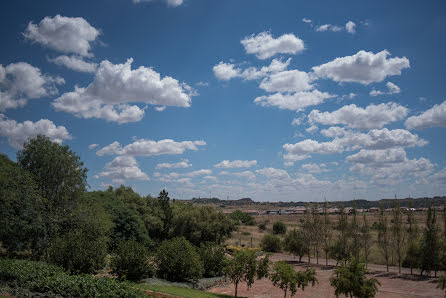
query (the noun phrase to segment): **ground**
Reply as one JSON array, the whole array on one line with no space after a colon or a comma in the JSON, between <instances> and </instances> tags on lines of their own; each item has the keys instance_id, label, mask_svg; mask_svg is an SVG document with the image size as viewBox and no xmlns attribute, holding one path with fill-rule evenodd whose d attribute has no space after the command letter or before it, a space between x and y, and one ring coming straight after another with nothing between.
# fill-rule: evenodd
<instances>
[{"instance_id":1,"label":"ground","mask_svg":"<svg viewBox=\"0 0 446 298\"><path fill-rule=\"evenodd\" d=\"M408 269L403 269L402 274L398 274L398 267L389 267L389 273L386 273L386 266L378 265L369 265L370 274L367 276L377 278L381 284L376 297L443 297L444 291L436 288L438 278L434 278L422 277L418 275L410 275ZM317 271L318 284L312 287L305 288L305 291L299 290L295 297L335 297L334 290L330 285L329 279L333 273L333 261L330 261L328 266L317 265L313 263L309 265ZM238 295L245 297L283 297L283 292L279 287L274 287L269 279L263 279L255 282L251 289L247 290L246 284L239 285L238 290ZM294 260L294 257L284 254L274 254L271 259L273 261L285 260L294 264L298 271L308 266L308 263L299 263ZM210 292L230 295L234 295L234 284L225 283L208 290ZM319 261L325 264L325 259ZM313 258L312 262L316 262Z\"/></svg>"}]
</instances>

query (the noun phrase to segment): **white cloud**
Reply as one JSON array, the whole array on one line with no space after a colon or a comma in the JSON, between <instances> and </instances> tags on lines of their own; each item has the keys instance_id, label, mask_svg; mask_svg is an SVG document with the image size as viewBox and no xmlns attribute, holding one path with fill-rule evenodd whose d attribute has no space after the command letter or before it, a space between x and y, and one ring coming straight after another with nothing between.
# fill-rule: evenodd
<instances>
[{"instance_id":1,"label":"white cloud","mask_svg":"<svg viewBox=\"0 0 446 298\"><path fill-rule=\"evenodd\" d=\"M183 0L162 0L167 3L167 5L171 7L175 7L179 6L183 4ZM133 0L134 3L151 2L155 1L153 0Z\"/></svg>"},{"instance_id":2,"label":"white cloud","mask_svg":"<svg viewBox=\"0 0 446 298\"><path fill-rule=\"evenodd\" d=\"M57 126L51 121L47 119L42 119L36 122L29 121L25 121L22 123L18 123L14 120L10 120L4 115L0 113L0 136L8 137L8 141L11 146L17 149L21 149L24 143L30 138L34 138L38 135L44 135L48 137L53 141L60 144L64 141L72 138L64 126Z\"/></svg>"},{"instance_id":3,"label":"white cloud","mask_svg":"<svg viewBox=\"0 0 446 298\"><path fill-rule=\"evenodd\" d=\"M312 91L302 91L289 94L276 93L271 95L267 95L258 97L254 100L255 103L265 107L272 106L278 107L280 109L296 110L300 110L305 108L309 106L317 105L323 103L327 99L335 96L325 92L321 92L317 90Z\"/></svg>"},{"instance_id":4,"label":"white cloud","mask_svg":"<svg viewBox=\"0 0 446 298\"><path fill-rule=\"evenodd\" d=\"M99 156L108 155L142 156L147 156L169 154L167 155L183 154L185 150L190 150L197 151L199 146L203 146L207 143L203 141L189 141L177 142L171 139L166 139L158 141L149 140L143 139L139 139L128 145L123 148L120 143L116 141L109 145L104 147L95 153Z\"/></svg>"},{"instance_id":5,"label":"white cloud","mask_svg":"<svg viewBox=\"0 0 446 298\"><path fill-rule=\"evenodd\" d=\"M281 179L289 179L290 177L286 170L279 169L273 168L269 167L271 168L265 168L257 170L255 171L258 173L267 176L268 178Z\"/></svg>"},{"instance_id":6,"label":"white cloud","mask_svg":"<svg viewBox=\"0 0 446 298\"><path fill-rule=\"evenodd\" d=\"M318 110L312 110L308 117L310 123L319 123L325 125L333 125L342 124L353 128L362 129L367 129L380 128L389 123L401 120L407 116L408 109L396 103L388 102L390 103L383 103L376 105L372 104L365 108L358 107L354 104L344 106L338 110L331 112L321 112Z\"/></svg>"},{"instance_id":7,"label":"white cloud","mask_svg":"<svg viewBox=\"0 0 446 298\"><path fill-rule=\"evenodd\" d=\"M81 88L76 86L74 92L68 92L63 94L52 103L57 111L63 111L71 113L78 117L89 118L99 118L120 123L133 122L141 120L144 115L144 110L135 105L129 105L130 102L166 106L170 106L189 107L193 95L193 91L186 83L179 83L176 79L167 76L163 78L153 69L142 66L134 70L130 69L133 59L128 59L125 64L113 64L108 61L102 61L95 75L93 82L87 88Z\"/></svg>"},{"instance_id":8,"label":"white cloud","mask_svg":"<svg viewBox=\"0 0 446 298\"><path fill-rule=\"evenodd\" d=\"M292 126L300 126L304 118L305 117L301 117L297 118L293 118L292 122L291 123Z\"/></svg>"},{"instance_id":9,"label":"white cloud","mask_svg":"<svg viewBox=\"0 0 446 298\"><path fill-rule=\"evenodd\" d=\"M88 147L89 150L92 150L100 146L98 145L100 144L90 144Z\"/></svg>"},{"instance_id":10,"label":"white cloud","mask_svg":"<svg viewBox=\"0 0 446 298\"><path fill-rule=\"evenodd\" d=\"M296 154L292 154L288 153L284 155L283 158L285 160L284 165L288 167L291 166L293 166L295 162L310 158L311 156L307 154L302 155Z\"/></svg>"},{"instance_id":11,"label":"white cloud","mask_svg":"<svg viewBox=\"0 0 446 298\"><path fill-rule=\"evenodd\" d=\"M169 168L167 169L176 168L185 168L193 166L190 164L188 159L184 159L180 162L176 163L161 163L157 164L156 169Z\"/></svg>"},{"instance_id":12,"label":"white cloud","mask_svg":"<svg viewBox=\"0 0 446 298\"><path fill-rule=\"evenodd\" d=\"M57 94L58 90L54 85L66 83L63 78L46 75L41 73L40 69L24 62L20 62L16 63L12 63L4 67L0 64L0 112L10 108L16 108L24 106L29 99L36 99Z\"/></svg>"},{"instance_id":13,"label":"white cloud","mask_svg":"<svg viewBox=\"0 0 446 298\"><path fill-rule=\"evenodd\" d=\"M429 177L428 176L428 180L434 183L442 184L446 184L446 168L443 168L443 169L437 172Z\"/></svg>"},{"instance_id":14,"label":"white cloud","mask_svg":"<svg viewBox=\"0 0 446 298\"><path fill-rule=\"evenodd\" d=\"M376 96L390 94L396 94L400 93L400 88L395 84L391 82L387 82L386 86L387 86L388 91L378 91L374 89L369 93L371 97L372 96Z\"/></svg>"},{"instance_id":15,"label":"white cloud","mask_svg":"<svg viewBox=\"0 0 446 298\"><path fill-rule=\"evenodd\" d=\"M206 169L202 169L198 170L190 172L183 174L184 176L191 177L201 176L205 175L207 176L212 174L212 170Z\"/></svg>"},{"instance_id":16,"label":"white cloud","mask_svg":"<svg viewBox=\"0 0 446 298\"><path fill-rule=\"evenodd\" d=\"M259 87L269 92L290 92L303 91L307 90L312 89L311 80L310 76L305 72L297 70L288 70L272 74L268 77L264 79L261 83Z\"/></svg>"},{"instance_id":17,"label":"white cloud","mask_svg":"<svg viewBox=\"0 0 446 298\"><path fill-rule=\"evenodd\" d=\"M446 101L442 102L444 103L434 105L433 107L427 110L421 114L417 116L412 116L407 119L405 123L406 128L411 129L422 129L430 127L446 127Z\"/></svg>"},{"instance_id":18,"label":"white cloud","mask_svg":"<svg viewBox=\"0 0 446 298\"><path fill-rule=\"evenodd\" d=\"M305 23L311 24L312 22L312 20L307 18L303 18L302 21Z\"/></svg>"},{"instance_id":19,"label":"white cloud","mask_svg":"<svg viewBox=\"0 0 446 298\"><path fill-rule=\"evenodd\" d=\"M91 26L86 20L81 17L77 17L73 18L57 15L54 17L45 17L39 24L29 23L24 33L24 37L30 41L42 44L44 46L60 52L71 53L77 54L83 56L90 56L91 43L95 40L100 33L97 29Z\"/></svg>"},{"instance_id":20,"label":"white cloud","mask_svg":"<svg viewBox=\"0 0 446 298\"><path fill-rule=\"evenodd\" d=\"M218 174L223 175L232 175L241 178L245 178L249 180L255 180L256 178L255 174L251 171L237 172L235 172L222 171Z\"/></svg>"},{"instance_id":21,"label":"white cloud","mask_svg":"<svg viewBox=\"0 0 446 298\"><path fill-rule=\"evenodd\" d=\"M315 29L315 31L320 32L330 31L334 32L338 32L343 30L343 28L342 27L330 24L326 24L318 26Z\"/></svg>"},{"instance_id":22,"label":"white cloud","mask_svg":"<svg viewBox=\"0 0 446 298\"><path fill-rule=\"evenodd\" d=\"M298 155L307 155L311 153L324 154L328 154L339 153L343 151L343 147L335 142L319 142L314 140L306 139L306 140L299 142L295 144L284 144L283 147L288 153Z\"/></svg>"},{"instance_id":23,"label":"white cloud","mask_svg":"<svg viewBox=\"0 0 446 298\"><path fill-rule=\"evenodd\" d=\"M345 26L345 30L346 29L348 33L352 34L356 33L356 28L355 30L356 24L352 21L348 21Z\"/></svg>"},{"instance_id":24,"label":"white cloud","mask_svg":"<svg viewBox=\"0 0 446 298\"><path fill-rule=\"evenodd\" d=\"M87 62L82 58L84 57L74 56L70 56L62 55L53 59L49 59L49 61L58 65L64 66L72 70L82 72L93 73L95 72L97 68L97 64L95 63Z\"/></svg>"},{"instance_id":25,"label":"white cloud","mask_svg":"<svg viewBox=\"0 0 446 298\"><path fill-rule=\"evenodd\" d=\"M319 165L314 163L310 163L308 164L304 164L300 167L310 173L318 173L327 172L330 170L326 169L326 165L324 164Z\"/></svg>"},{"instance_id":26,"label":"white cloud","mask_svg":"<svg viewBox=\"0 0 446 298\"><path fill-rule=\"evenodd\" d=\"M401 58L397 57L388 59L387 57L391 54L386 50L384 50L375 54L372 52L360 51L354 55L337 58L327 63L313 67L313 70L316 75L321 78L328 78L338 82L355 82L367 85L373 82L381 82L387 77L393 75L400 75L402 70L410 67L409 60L405 57Z\"/></svg>"},{"instance_id":27,"label":"white cloud","mask_svg":"<svg viewBox=\"0 0 446 298\"><path fill-rule=\"evenodd\" d=\"M245 49L248 54L255 54L257 58L262 59L266 59L271 57L277 54L296 54L301 52L305 49L304 42L293 34L285 34L275 39L270 33L266 32L261 32L256 36L252 35L244 38L241 42Z\"/></svg>"},{"instance_id":28,"label":"white cloud","mask_svg":"<svg viewBox=\"0 0 446 298\"><path fill-rule=\"evenodd\" d=\"M231 161L227 160L224 160L219 163L215 165L214 166L214 167L219 168L248 168L257 165L257 160L235 160Z\"/></svg>"},{"instance_id":29,"label":"white cloud","mask_svg":"<svg viewBox=\"0 0 446 298\"><path fill-rule=\"evenodd\" d=\"M222 80L227 81L233 78L241 76L240 75L241 71L239 68L235 68L234 69L235 65L230 63L226 63L221 61L221 62L213 67L213 71L215 76L219 79Z\"/></svg>"},{"instance_id":30,"label":"white cloud","mask_svg":"<svg viewBox=\"0 0 446 298\"><path fill-rule=\"evenodd\" d=\"M227 81L233 78L242 78L245 80L253 80L262 78L268 75L284 71L289 65L291 61L291 57L285 61L283 61L280 59L273 59L269 66L264 66L259 69L255 67L249 67L243 70L239 68L234 64L230 63L221 62L213 67L214 74L218 79L222 80Z\"/></svg>"},{"instance_id":31,"label":"white cloud","mask_svg":"<svg viewBox=\"0 0 446 298\"><path fill-rule=\"evenodd\" d=\"M353 163L366 164L373 164L374 167L379 167L388 165L390 163L400 163L406 161L406 151L402 148L391 148L393 149L377 150L368 150L362 149L357 153L346 157L346 161Z\"/></svg>"},{"instance_id":32,"label":"white cloud","mask_svg":"<svg viewBox=\"0 0 446 298\"><path fill-rule=\"evenodd\" d=\"M118 183L124 183L127 179L132 179L145 181L150 180L147 174L146 174L140 169L138 164L135 158L130 156L119 156L114 158L111 162L107 163L105 167L105 170L94 176L95 179L102 178L107 178L112 179L113 182Z\"/></svg>"}]
</instances>

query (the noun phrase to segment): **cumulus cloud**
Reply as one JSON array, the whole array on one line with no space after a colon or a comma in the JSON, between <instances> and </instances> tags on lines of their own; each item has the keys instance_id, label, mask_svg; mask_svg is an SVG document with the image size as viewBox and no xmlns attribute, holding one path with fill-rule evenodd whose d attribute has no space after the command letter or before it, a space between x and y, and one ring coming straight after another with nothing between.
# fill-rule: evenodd
<instances>
[{"instance_id":1,"label":"cumulus cloud","mask_svg":"<svg viewBox=\"0 0 446 298\"><path fill-rule=\"evenodd\" d=\"M329 170L327 169L325 164L320 164L320 165L313 163L307 163L309 164L304 164L300 167L310 173L317 173L328 172Z\"/></svg>"},{"instance_id":2,"label":"cumulus cloud","mask_svg":"<svg viewBox=\"0 0 446 298\"><path fill-rule=\"evenodd\" d=\"M161 163L157 164L156 169L160 169L165 168L169 169L174 168L185 168L193 166L190 164L188 159L184 159L180 162L176 163Z\"/></svg>"},{"instance_id":3,"label":"cumulus cloud","mask_svg":"<svg viewBox=\"0 0 446 298\"><path fill-rule=\"evenodd\" d=\"M40 44L54 50L66 53L73 53L82 56L91 56L91 43L97 38L100 33L97 29L90 25L86 20L81 17L75 17L73 18L57 15L54 17L45 17L39 24L29 23L24 33L24 37L29 40Z\"/></svg>"},{"instance_id":4,"label":"cumulus cloud","mask_svg":"<svg viewBox=\"0 0 446 298\"><path fill-rule=\"evenodd\" d=\"M407 159L405 150L402 148L391 148L393 149L377 150L368 150L362 149L357 153L346 157L346 161L353 163L366 164L372 164L376 167L385 166L391 163L399 163L403 162Z\"/></svg>"},{"instance_id":5,"label":"cumulus cloud","mask_svg":"<svg viewBox=\"0 0 446 298\"><path fill-rule=\"evenodd\" d=\"M219 163L215 165L214 166L214 167L219 168L248 168L257 165L257 160L235 160L231 161L227 160L224 160Z\"/></svg>"},{"instance_id":6,"label":"cumulus cloud","mask_svg":"<svg viewBox=\"0 0 446 298\"><path fill-rule=\"evenodd\" d=\"M88 62L83 59L83 57L77 56L70 56L62 55L55 58L50 58L49 61L58 65L67 67L68 68L72 70L82 72L93 73L95 72L97 68L97 64L95 63Z\"/></svg>"},{"instance_id":7,"label":"cumulus cloud","mask_svg":"<svg viewBox=\"0 0 446 298\"><path fill-rule=\"evenodd\" d=\"M327 154L340 153L345 149L341 145L334 142L320 142L310 139L306 139L306 140L299 142L295 144L284 144L283 147L288 153L303 156L307 155L311 153L323 154Z\"/></svg>"},{"instance_id":8,"label":"cumulus cloud","mask_svg":"<svg viewBox=\"0 0 446 298\"><path fill-rule=\"evenodd\" d=\"M352 21L348 21L345 26L345 30L346 29L348 33L352 34L356 33L356 24Z\"/></svg>"},{"instance_id":9,"label":"cumulus cloud","mask_svg":"<svg viewBox=\"0 0 446 298\"><path fill-rule=\"evenodd\" d=\"M166 2L169 7L175 7L179 6L183 4L183 0L164 0L162 1ZM148 2L152 2L155 0L133 0L134 3Z\"/></svg>"},{"instance_id":10,"label":"cumulus cloud","mask_svg":"<svg viewBox=\"0 0 446 298\"><path fill-rule=\"evenodd\" d=\"M321 78L327 78L337 82L355 82L367 85L374 82L382 82L386 77L394 75L401 75L402 70L410 67L409 60L405 57L387 58L391 54L386 50L384 50L375 54L372 52L360 51L352 56L340 57L322 65L313 67L314 74Z\"/></svg>"},{"instance_id":11,"label":"cumulus cloud","mask_svg":"<svg viewBox=\"0 0 446 298\"><path fill-rule=\"evenodd\" d=\"M311 24L312 22L312 20L307 18L303 18L302 20L304 23Z\"/></svg>"},{"instance_id":12,"label":"cumulus cloud","mask_svg":"<svg viewBox=\"0 0 446 298\"><path fill-rule=\"evenodd\" d=\"M215 76L219 79L222 80L227 81L233 78L239 77L242 69L236 68L235 69L235 65L230 63L226 63L222 61L221 62L213 67L213 71Z\"/></svg>"},{"instance_id":13,"label":"cumulus cloud","mask_svg":"<svg viewBox=\"0 0 446 298\"><path fill-rule=\"evenodd\" d=\"M253 67L249 67L244 70L231 63L220 62L216 65L213 68L214 75L221 80L227 81L233 78L241 78L245 80L253 80L263 78L271 74L277 73L285 70L289 65L291 61L291 57L285 61L281 59L273 59L269 66L264 66L260 68Z\"/></svg>"},{"instance_id":14,"label":"cumulus cloud","mask_svg":"<svg viewBox=\"0 0 446 298\"><path fill-rule=\"evenodd\" d=\"M319 123L325 125L334 125L341 124L358 129L369 129L380 128L387 124L401 120L407 116L408 109L396 103L388 102L390 103L383 103L376 105L372 104L365 108L358 107L354 104L344 106L338 110L331 112L321 112L318 110L312 110L308 117L310 123Z\"/></svg>"},{"instance_id":15,"label":"cumulus cloud","mask_svg":"<svg viewBox=\"0 0 446 298\"><path fill-rule=\"evenodd\" d=\"M53 141L60 144L64 141L72 138L64 126L57 126L51 121L47 119L42 119L36 122L28 121L24 121L23 123L19 123L14 120L9 119L4 115L0 113L0 136L7 137L9 144L13 147L17 149L21 149L24 143L30 139L30 138L34 138L38 135L44 135L48 137Z\"/></svg>"},{"instance_id":16,"label":"cumulus cloud","mask_svg":"<svg viewBox=\"0 0 446 298\"><path fill-rule=\"evenodd\" d=\"M405 123L406 128L411 129L422 129L430 127L446 127L446 101L442 102L444 103L434 105L433 107L427 110L421 114L417 116L412 116L407 119Z\"/></svg>"},{"instance_id":17,"label":"cumulus cloud","mask_svg":"<svg viewBox=\"0 0 446 298\"><path fill-rule=\"evenodd\" d=\"M111 162L107 163L105 167L105 170L94 176L95 179L102 178L107 178L111 179L115 183L125 183L125 181L130 179L139 180L145 181L150 180L147 174L140 169L138 164L135 158L130 156L119 156L114 158Z\"/></svg>"},{"instance_id":18,"label":"cumulus cloud","mask_svg":"<svg viewBox=\"0 0 446 298\"><path fill-rule=\"evenodd\" d=\"M319 32L323 32L327 31L336 32L342 31L343 29L342 27L330 24L323 24L325 25L320 25L315 28L315 31Z\"/></svg>"},{"instance_id":19,"label":"cumulus cloud","mask_svg":"<svg viewBox=\"0 0 446 298\"><path fill-rule=\"evenodd\" d=\"M298 154L292 154L288 153L283 156L284 161L284 165L287 167L292 166L296 163L295 162L310 158L311 156L307 154L300 155Z\"/></svg>"},{"instance_id":20,"label":"cumulus cloud","mask_svg":"<svg viewBox=\"0 0 446 298\"><path fill-rule=\"evenodd\" d=\"M374 96L390 94L396 94L400 93L401 90L400 89L397 85L391 82L387 82L387 84L386 85L388 90L386 91L378 91L374 89L370 92L370 96Z\"/></svg>"},{"instance_id":21,"label":"cumulus cloud","mask_svg":"<svg viewBox=\"0 0 446 298\"><path fill-rule=\"evenodd\" d=\"M268 77L264 79L261 83L259 87L264 90L270 92L290 92L303 91L307 90L312 89L311 81L310 76L305 72L301 71L297 70L292 70L284 71L272 74Z\"/></svg>"},{"instance_id":22,"label":"cumulus cloud","mask_svg":"<svg viewBox=\"0 0 446 298\"><path fill-rule=\"evenodd\" d=\"M241 44L244 46L245 50L248 54L255 54L258 59L266 59L271 57L277 54L296 54L301 52L305 49L304 42L293 34L285 34L275 39L270 33L266 32L262 32L257 35L248 36L241 40Z\"/></svg>"},{"instance_id":23,"label":"cumulus cloud","mask_svg":"<svg viewBox=\"0 0 446 298\"><path fill-rule=\"evenodd\" d=\"M302 91L289 94L276 93L271 95L267 95L258 97L254 100L255 103L265 107L272 106L277 107L280 109L296 110L300 110L305 108L309 106L317 105L323 103L327 99L335 96L325 92L321 92L317 90L313 90L311 91Z\"/></svg>"},{"instance_id":24,"label":"cumulus cloud","mask_svg":"<svg viewBox=\"0 0 446 298\"><path fill-rule=\"evenodd\" d=\"M132 71L131 66L133 59L128 59L126 63L122 64L113 64L108 61L102 61L96 73L93 81L88 87L84 88L76 86L74 91L63 94L52 103L56 110L71 113L78 117L89 118L99 118L120 123L133 122L141 120L144 115L144 110L135 105L129 105L130 102L166 106L170 106L189 107L194 92L188 85L168 76L161 78L160 74L150 68L142 66Z\"/></svg>"},{"instance_id":25,"label":"cumulus cloud","mask_svg":"<svg viewBox=\"0 0 446 298\"><path fill-rule=\"evenodd\" d=\"M256 178L255 174L251 171L235 172L222 171L218 174L223 175L230 175L235 176L241 178L245 178L249 180L255 180Z\"/></svg>"},{"instance_id":26,"label":"cumulus cloud","mask_svg":"<svg viewBox=\"0 0 446 298\"><path fill-rule=\"evenodd\" d=\"M137 156L144 156L161 155L165 154L169 155L182 154L187 150L197 151L199 146L203 146L207 143L203 141L187 141L177 142L171 139L166 139L158 141L149 140L143 139L139 139L128 145L122 147L120 143L116 141L109 145L102 148L95 153L99 156L108 155Z\"/></svg>"},{"instance_id":27,"label":"cumulus cloud","mask_svg":"<svg viewBox=\"0 0 446 298\"><path fill-rule=\"evenodd\" d=\"M265 168L257 170L255 171L258 173L267 176L268 178L281 179L289 179L290 177L286 170L279 169L273 168L269 167L271 168Z\"/></svg>"},{"instance_id":28,"label":"cumulus cloud","mask_svg":"<svg viewBox=\"0 0 446 298\"><path fill-rule=\"evenodd\" d=\"M40 69L24 62L20 62L16 63L12 63L4 67L0 64L0 111L5 111L6 109L22 107L26 104L29 99L36 99L57 94L58 90L54 85L66 83L63 78L46 75L41 73Z\"/></svg>"},{"instance_id":29,"label":"cumulus cloud","mask_svg":"<svg viewBox=\"0 0 446 298\"><path fill-rule=\"evenodd\" d=\"M100 144L90 144L88 147L89 150L92 150L100 146L98 145Z\"/></svg>"}]
</instances>

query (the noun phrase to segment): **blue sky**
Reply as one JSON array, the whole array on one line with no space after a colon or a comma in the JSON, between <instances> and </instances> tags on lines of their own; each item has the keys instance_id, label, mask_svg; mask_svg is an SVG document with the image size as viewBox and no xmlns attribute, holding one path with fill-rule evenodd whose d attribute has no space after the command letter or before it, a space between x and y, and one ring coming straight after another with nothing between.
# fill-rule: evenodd
<instances>
[{"instance_id":1,"label":"blue sky","mask_svg":"<svg viewBox=\"0 0 446 298\"><path fill-rule=\"evenodd\" d=\"M259 201L306 201L371 199L444 195L446 190L446 164L444 156L446 125L445 70L446 66L446 11L444 1L302 1L133 0L105 1L2 1L0 8L2 46L0 52L0 150L14 160L24 141L40 133L69 146L80 155L89 171L88 181L92 190L123 184L132 186L138 193L156 195L163 187L174 197L184 199L209 196L234 199L249 197Z\"/></svg>"}]
</instances>

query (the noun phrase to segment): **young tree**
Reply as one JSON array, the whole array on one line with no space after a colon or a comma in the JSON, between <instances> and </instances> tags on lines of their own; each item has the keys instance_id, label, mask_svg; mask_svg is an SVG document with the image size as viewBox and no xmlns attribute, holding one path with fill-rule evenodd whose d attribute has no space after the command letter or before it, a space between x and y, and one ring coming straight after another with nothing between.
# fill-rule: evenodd
<instances>
[{"instance_id":1,"label":"young tree","mask_svg":"<svg viewBox=\"0 0 446 298\"><path fill-rule=\"evenodd\" d=\"M405 244L406 236L405 230L403 225L402 214L399 203L398 203L397 199L395 199L393 205L393 215L392 228L391 226L392 232L392 236L397 255L398 265L399 269L399 273L401 273L401 267L403 248Z\"/></svg>"},{"instance_id":2,"label":"young tree","mask_svg":"<svg viewBox=\"0 0 446 298\"><path fill-rule=\"evenodd\" d=\"M284 235L286 233L287 229L286 224L280 221L276 221L278 222L274 222L273 227L273 234L278 235Z\"/></svg>"},{"instance_id":3,"label":"young tree","mask_svg":"<svg viewBox=\"0 0 446 298\"><path fill-rule=\"evenodd\" d=\"M438 270L439 269L441 248L440 243L439 230L436 221L436 213L434 208L429 205L426 225L423 237L421 244L421 274L425 271L430 273L433 269L435 273L435 277Z\"/></svg>"},{"instance_id":4,"label":"young tree","mask_svg":"<svg viewBox=\"0 0 446 298\"><path fill-rule=\"evenodd\" d=\"M163 225L163 230L162 235L163 233L162 239L166 239L168 238L171 225L173 217L173 211L171 206L170 205L170 199L167 192L163 189L160 193L158 197L158 201L160 204L162 212L163 218L162 217Z\"/></svg>"},{"instance_id":5,"label":"young tree","mask_svg":"<svg viewBox=\"0 0 446 298\"><path fill-rule=\"evenodd\" d=\"M360 236L361 234L361 240L364 252L365 264L366 269L367 269L368 263L368 257L370 253L370 248L372 244L373 241L370 232L370 226L367 220L365 212L363 215L363 224L361 227Z\"/></svg>"},{"instance_id":6,"label":"young tree","mask_svg":"<svg viewBox=\"0 0 446 298\"><path fill-rule=\"evenodd\" d=\"M377 225L378 233L378 246L380 249L385 259L386 263L386 269L388 273L389 271L389 260L391 245L391 232L389 228L387 216L385 213L383 204L380 204L380 212L378 226Z\"/></svg>"},{"instance_id":7,"label":"young tree","mask_svg":"<svg viewBox=\"0 0 446 298\"><path fill-rule=\"evenodd\" d=\"M224 275L235 285L235 292L234 297L237 297L238 286L240 282L246 282L248 289L251 287L254 282L255 278L260 279L268 276L268 268L269 260L267 256L261 260L257 260L255 252L252 250L246 249L242 249L235 253L232 259L226 259L225 264L223 270Z\"/></svg>"},{"instance_id":8,"label":"young tree","mask_svg":"<svg viewBox=\"0 0 446 298\"><path fill-rule=\"evenodd\" d=\"M260 245L263 251L274 253L280 252L282 247L282 242L279 236L274 235L270 234L265 234L261 241Z\"/></svg>"},{"instance_id":9,"label":"young tree","mask_svg":"<svg viewBox=\"0 0 446 298\"><path fill-rule=\"evenodd\" d=\"M328 213L328 204L325 200L323 208L323 216L321 232L322 236L323 245L323 249L325 253L326 263L327 266L328 264L328 256L330 245L332 233L332 228L330 219Z\"/></svg>"},{"instance_id":10,"label":"young tree","mask_svg":"<svg viewBox=\"0 0 446 298\"><path fill-rule=\"evenodd\" d=\"M279 286L284 292L284 298L286 298L288 289L291 293L291 296L294 296L298 288L302 288L303 291L307 285L311 282L313 287L317 281L316 277L316 273L314 269L307 268L305 271L295 271L293 266L283 261L281 261L274 264L273 268L273 272L270 274L270 278L274 286Z\"/></svg>"},{"instance_id":11,"label":"young tree","mask_svg":"<svg viewBox=\"0 0 446 298\"><path fill-rule=\"evenodd\" d=\"M337 297L342 294L343 294L349 297L374 297L378 289L377 285L381 285L377 279L373 278L367 279L365 275L367 271L364 265L353 259L348 266L341 266L336 269L332 277L330 278L331 286L335 288L335 294Z\"/></svg>"},{"instance_id":12,"label":"young tree","mask_svg":"<svg viewBox=\"0 0 446 298\"><path fill-rule=\"evenodd\" d=\"M318 211L318 207L317 203L311 208L312 216L313 241L312 242L313 246L313 250L316 256L317 264L319 264L319 252L320 246L322 239L322 224Z\"/></svg>"},{"instance_id":13,"label":"young tree","mask_svg":"<svg viewBox=\"0 0 446 298\"><path fill-rule=\"evenodd\" d=\"M309 206L307 206L305 212L304 220L303 220L302 224L302 228L301 228L304 239L305 249L308 256L308 263L312 262L311 261L311 250L313 239L313 226L311 214L311 210L310 210Z\"/></svg>"},{"instance_id":14,"label":"young tree","mask_svg":"<svg viewBox=\"0 0 446 298\"><path fill-rule=\"evenodd\" d=\"M306 251L306 249L304 243L304 238L301 231L299 231L295 229L293 229L287 233L284 239L284 250L295 256L299 256L299 263Z\"/></svg>"},{"instance_id":15,"label":"young tree","mask_svg":"<svg viewBox=\"0 0 446 298\"><path fill-rule=\"evenodd\" d=\"M350 255L349 256L348 245L349 236L348 229L348 221L347 214L345 211L343 203L340 208L340 212L338 218L338 222L336 226L336 230L338 230L338 238L337 242L332 248L336 250L338 257L338 258L342 258L345 264ZM338 259L339 262L341 259Z\"/></svg>"},{"instance_id":16,"label":"young tree","mask_svg":"<svg viewBox=\"0 0 446 298\"><path fill-rule=\"evenodd\" d=\"M351 241L351 247L350 245L351 254L355 259L355 260L359 261L359 254L361 245L360 232L360 227L357 218L357 213L356 202L353 203L352 216L352 220L349 226L349 230Z\"/></svg>"},{"instance_id":17,"label":"young tree","mask_svg":"<svg viewBox=\"0 0 446 298\"><path fill-rule=\"evenodd\" d=\"M445 291L445 298L446 296L446 275L441 275L439 278L437 288L439 288Z\"/></svg>"},{"instance_id":18,"label":"young tree","mask_svg":"<svg viewBox=\"0 0 446 298\"><path fill-rule=\"evenodd\" d=\"M419 231L414 215L413 200L409 200L407 215L407 222L408 226L407 233L408 240L407 243L406 256L404 262L406 266L410 267L411 273L413 275L413 268L417 268L419 263L420 255L419 242L418 237L419 239Z\"/></svg>"}]
</instances>

